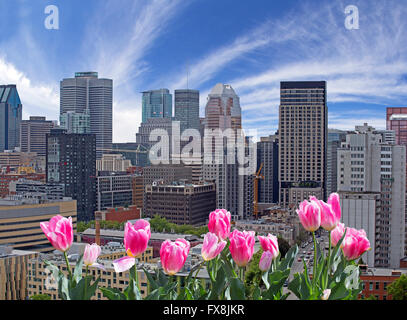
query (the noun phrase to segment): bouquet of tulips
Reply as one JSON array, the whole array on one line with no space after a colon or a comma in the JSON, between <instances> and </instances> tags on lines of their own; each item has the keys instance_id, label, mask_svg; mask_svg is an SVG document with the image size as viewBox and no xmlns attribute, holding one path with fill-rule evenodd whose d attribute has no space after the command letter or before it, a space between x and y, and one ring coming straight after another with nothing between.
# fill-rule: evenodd
<instances>
[{"instance_id":1,"label":"bouquet of tulips","mask_svg":"<svg viewBox=\"0 0 407 320\"><path fill-rule=\"evenodd\" d=\"M355 261L366 251L370 249L370 244L364 231L347 228L340 222L341 212L338 194L333 193L326 203L313 197L301 203L297 212L301 223L306 230L312 233L314 242L314 264L311 275L304 261L304 272L295 274L288 286L289 291L284 293L283 286L288 281L293 263L298 252L298 245L292 246L283 258L279 251L277 237L270 234L266 237L258 236L263 252L258 266L262 273L262 284L256 287L249 297L244 282L245 270L254 255L255 231L231 230L231 213L224 209L218 209L209 215L208 232L204 238L201 254L203 261L192 268L182 285L175 279L175 275L182 270L190 251L190 243L184 239L178 239L174 241L167 240L163 242L160 251L160 258L162 269L158 269L153 273L143 269L148 280L150 291L145 299L152 300L285 300L292 291L300 300L343 300L356 299L362 289L359 277L359 268ZM126 223L124 235L124 244L127 255L113 262L115 272L129 271L130 278L128 287L122 291L116 288L99 287L105 297L112 300L142 300L138 283L137 260L147 248L151 235L149 222L140 218L135 224ZM92 299L100 279L91 284L91 278L86 275L82 280L82 266L99 266L96 261L100 253L100 247L94 244L86 246L84 254L76 265L74 275L70 270L67 259L68 280L54 265L47 263L58 280L59 294L60 299ZM72 220L57 216L41 226L53 246L65 254L72 243ZM321 227L329 232L329 251L326 257L316 240L315 232ZM197 278L198 272L205 266L210 279L209 287L203 285Z\"/></svg>"}]
</instances>

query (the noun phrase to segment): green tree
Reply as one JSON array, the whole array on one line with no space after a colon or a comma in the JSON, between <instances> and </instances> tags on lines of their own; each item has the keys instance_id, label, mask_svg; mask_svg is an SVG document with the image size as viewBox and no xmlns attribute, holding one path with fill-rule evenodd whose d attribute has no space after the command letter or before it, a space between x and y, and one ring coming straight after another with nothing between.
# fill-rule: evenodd
<instances>
[{"instance_id":1,"label":"green tree","mask_svg":"<svg viewBox=\"0 0 407 320\"><path fill-rule=\"evenodd\" d=\"M391 295L393 300L407 300L407 275L403 274L399 279L395 281L389 286L388 290L388 294Z\"/></svg>"},{"instance_id":2,"label":"green tree","mask_svg":"<svg viewBox=\"0 0 407 320\"><path fill-rule=\"evenodd\" d=\"M260 259L263 253L263 252L262 248L255 253L246 270L245 276L245 280L246 295L247 297L251 297L255 288L256 287L261 285L262 283L262 279L263 272L259 269L259 265Z\"/></svg>"}]
</instances>

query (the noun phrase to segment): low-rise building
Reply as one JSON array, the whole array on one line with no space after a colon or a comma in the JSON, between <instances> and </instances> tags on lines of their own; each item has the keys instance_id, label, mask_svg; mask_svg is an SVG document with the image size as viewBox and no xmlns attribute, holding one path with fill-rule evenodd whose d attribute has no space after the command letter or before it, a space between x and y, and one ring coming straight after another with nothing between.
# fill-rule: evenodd
<instances>
[{"instance_id":1,"label":"low-rise building","mask_svg":"<svg viewBox=\"0 0 407 320\"><path fill-rule=\"evenodd\" d=\"M57 285L50 271L44 261L44 259L59 267L66 276L68 273L65 260L60 252L44 255L42 254L36 258L32 259L28 262L28 268L29 272L28 279L28 292L30 297L39 294L46 294L50 296L52 300L58 300L58 294ZM104 266L105 270L94 267L89 267L89 274L93 277L93 281L100 277L99 287L108 287L118 289L122 291L129 285L129 271L118 273L115 272L112 262L117 259L126 255L124 247L120 244L116 243L114 244L110 243L102 247L102 251L97 262ZM148 281L141 267L138 271L139 288L142 298L146 297L148 293ZM71 269L73 270L80 255L83 254L84 244L79 244L75 253L68 253L68 259ZM103 295L100 289L96 289L94 300L107 300ZM147 270L156 268L156 264L147 264L139 260L138 267L144 266ZM83 266L83 276L85 276L86 270Z\"/></svg>"},{"instance_id":2,"label":"low-rise building","mask_svg":"<svg viewBox=\"0 0 407 320\"><path fill-rule=\"evenodd\" d=\"M360 279L363 284L363 288L362 292L358 297L362 299L367 298L370 296L374 296L378 300L392 300L392 296L388 292L389 286L395 281L399 279L402 274L407 274L407 269L403 269L395 270L397 269L379 268L369 268L366 266L360 266L361 272Z\"/></svg>"},{"instance_id":3,"label":"low-rise building","mask_svg":"<svg viewBox=\"0 0 407 320\"><path fill-rule=\"evenodd\" d=\"M192 248L197 245L202 243L204 240L194 235L187 235L171 233L160 233L152 232L148 246L153 247L153 258L159 257L159 253L161 245L164 241L168 239L174 241L179 238L183 238L190 242ZM124 239L124 230L106 230L102 229L100 232L100 244L102 245L112 241L115 242L123 243ZM78 235L77 242L96 243L96 229L89 228L83 232Z\"/></svg>"},{"instance_id":4,"label":"low-rise building","mask_svg":"<svg viewBox=\"0 0 407 320\"><path fill-rule=\"evenodd\" d=\"M76 229L77 215L76 201L66 197L62 200L52 201L53 200L44 201L37 198L24 198L21 196L14 196L4 199L0 199L0 245L12 246L14 248L20 250L26 250L38 252L48 252L54 250L46 237L40 226L40 222L46 222L56 215L60 215L67 218L71 216L75 233Z\"/></svg>"},{"instance_id":5,"label":"low-rise building","mask_svg":"<svg viewBox=\"0 0 407 320\"><path fill-rule=\"evenodd\" d=\"M184 184L162 185L147 185L145 188L145 196L143 216L152 218L156 215L166 218L169 222L181 225L185 224L192 225L203 225L206 223L210 213L216 209L216 186L212 183L205 183L200 185Z\"/></svg>"},{"instance_id":6,"label":"low-rise building","mask_svg":"<svg viewBox=\"0 0 407 320\"><path fill-rule=\"evenodd\" d=\"M127 208L120 207L116 208L108 208L107 210L95 212L95 216L96 220L103 221L114 221L122 223L131 220L141 219L141 210L136 206L130 206Z\"/></svg>"},{"instance_id":7,"label":"low-rise building","mask_svg":"<svg viewBox=\"0 0 407 320\"><path fill-rule=\"evenodd\" d=\"M27 273L28 261L37 257L38 253L30 251L15 250L11 247L4 246L0 246L0 300L24 300L28 298L27 281Z\"/></svg>"}]
</instances>

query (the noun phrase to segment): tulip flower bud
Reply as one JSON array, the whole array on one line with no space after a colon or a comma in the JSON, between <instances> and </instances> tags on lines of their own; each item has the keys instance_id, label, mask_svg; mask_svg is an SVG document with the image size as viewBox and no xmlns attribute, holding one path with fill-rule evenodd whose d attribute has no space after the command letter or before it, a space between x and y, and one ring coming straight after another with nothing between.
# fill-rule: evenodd
<instances>
[{"instance_id":1,"label":"tulip flower bud","mask_svg":"<svg viewBox=\"0 0 407 320\"><path fill-rule=\"evenodd\" d=\"M121 258L112 262L116 272L123 272L129 270L136 263L135 259L143 254L147 248L151 235L150 229L150 225L148 221L140 219L133 225L129 222L125 225L124 242L125 247L127 256Z\"/></svg>"},{"instance_id":2,"label":"tulip flower bud","mask_svg":"<svg viewBox=\"0 0 407 320\"><path fill-rule=\"evenodd\" d=\"M273 258L273 254L269 251L264 251L260 259L259 265L259 269L264 272L265 272L270 269Z\"/></svg>"},{"instance_id":3,"label":"tulip flower bud","mask_svg":"<svg viewBox=\"0 0 407 320\"><path fill-rule=\"evenodd\" d=\"M83 258L83 262L85 266L91 266L96 263L97 259L99 256L101 252L101 250L100 246L94 243L94 244L91 245L87 244L85 248Z\"/></svg>"},{"instance_id":4,"label":"tulip flower bud","mask_svg":"<svg viewBox=\"0 0 407 320\"><path fill-rule=\"evenodd\" d=\"M312 232L314 232L319 229L319 228L321 224L321 210L319 205L316 201L312 200L309 202L306 200L300 203L299 210L296 210L297 213L299 217L299 219L305 230Z\"/></svg>"},{"instance_id":5,"label":"tulip flower bud","mask_svg":"<svg viewBox=\"0 0 407 320\"><path fill-rule=\"evenodd\" d=\"M170 275L174 275L181 270L185 263L190 249L190 243L184 239L178 239L174 242L169 241L171 240L166 240L162 245L160 251L160 258L163 269L166 274Z\"/></svg>"},{"instance_id":6,"label":"tulip flower bud","mask_svg":"<svg viewBox=\"0 0 407 320\"><path fill-rule=\"evenodd\" d=\"M241 232L235 229L229 236L230 241L230 245L229 249L231 253L232 257L235 262L239 267L243 267L247 265L252 258L254 252L255 236L255 232L253 231L246 232L246 231Z\"/></svg>"},{"instance_id":7,"label":"tulip flower bud","mask_svg":"<svg viewBox=\"0 0 407 320\"><path fill-rule=\"evenodd\" d=\"M72 219L71 217L67 218L58 215L51 218L49 222L44 222L40 223L40 227L45 234L47 238L55 249L60 251L65 252L72 246L73 240L73 230Z\"/></svg>"},{"instance_id":8,"label":"tulip flower bud","mask_svg":"<svg viewBox=\"0 0 407 320\"><path fill-rule=\"evenodd\" d=\"M369 240L367 239L366 234L364 230L357 230L350 227L347 233L343 242L342 250L345 257L348 261L354 260L358 258L365 252L371 249Z\"/></svg>"},{"instance_id":9,"label":"tulip flower bud","mask_svg":"<svg viewBox=\"0 0 407 320\"><path fill-rule=\"evenodd\" d=\"M342 237L345 231L345 225L342 223L338 223L338 224L335 229L334 228L331 232L331 245L335 247ZM341 245L342 248L343 244L343 242Z\"/></svg>"},{"instance_id":10,"label":"tulip flower bud","mask_svg":"<svg viewBox=\"0 0 407 320\"><path fill-rule=\"evenodd\" d=\"M267 237L259 236L258 237L259 240L263 249L263 251L269 251L272 255L272 259L276 259L278 257L279 253L278 239L277 237L270 234L269 233Z\"/></svg>"},{"instance_id":11,"label":"tulip flower bud","mask_svg":"<svg viewBox=\"0 0 407 320\"><path fill-rule=\"evenodd\" d=\"M214 233L219 239L224 240L228 237L230 233L231 223L231 213L224 209L218 209L210 213L208 226L209 232Z\"/></svg>"},{"instance_id":12,"label":"tulip flower bud","mask_svg":"<svg viewBox=\"0 0 407 320\"><path fill-rule=\"evenodd\" d=\"M214 234L209 232L205 235L202 247L201 254L203 258L205 261L209 261L215 258L219 255L226 245L226 241L219 241L219 238Z\"/></svg>"}]
</instances>

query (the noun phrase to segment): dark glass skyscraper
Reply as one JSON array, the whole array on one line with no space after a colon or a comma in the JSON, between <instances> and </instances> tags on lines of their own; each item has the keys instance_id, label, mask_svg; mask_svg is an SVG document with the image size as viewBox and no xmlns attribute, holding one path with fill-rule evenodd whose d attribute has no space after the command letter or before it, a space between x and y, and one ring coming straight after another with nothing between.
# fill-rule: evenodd
<instances>
[{"instance_id":1,"label":"dark glass skyscraper","mask_svg":"<svg viewBox=\"0 0 407 320\"><path fill-rule=\"evenodd\" d=\"M263 165L262 171L259 173L265 178L259 180L258 189L258 201L261 203L278 203L278 197L279 193L278 190L279 186L278 181L278 140L277 136L270 136L268 137L261 137L259 142L257 142L257 172L259 169L262 163Z\"/></svg>"},{"instance_id":2,"label":"dark glass skyscraper","mask_svg":"<svg viewBox=\"0 0 407 320\"><path fill-rule=\"evenodd\" d=\"M65 129L53 129L47 136L47 149L46 168L47 182L52 183L61 183L65 185L65 196L77 200L77 215L79 221L89 221L94 219L94 214L96 202L96 138L94 134L67 134Z\"/></svg>"},{"instance_id":3,"label":"dark glass skyscraper","mask_svg":"<svg viewBox=\"0 0 407 320\"><path fill-rule=\"evenodd\" d=\"M22 104L19 95L17 91L16 85L1 85L0 88L0 152L7 150L12 150L16 147L20 147L20 127L22 119Z\"/></svg>"},{"instance_id":4,"label":"dark glass skyscraper","mask_svg":"<svg viewBox=\"0 0 407 320\"><path fill-rule=\"evenodd\" d=\"M193 129L200 130L199 105L199 90L181 89L179 90L175 90L175 120L180 122L181 135L184 130L189 129Z\"/></svg>"},{"instance_id":5,"label":"dark glass skyscraper","mask_svg":"<svg viewBox=\"0 0 407 320\"><path fill-rule=\"evenodd\" d=\"M90 132L96 135L97 158L100 159L102 157L104 150L108 150L112 148L112 134L113 118L112 114L113 96L113 80L109 79L104 79L98 78L98 72L77 72L74 78L63 79L60 84L60 114L62 115L70 111L79 114L84 114L88 113L90 116Z\"/></svg>"},{"instance_id":6,"label":"dark glass skyscraper","mask_svg":"<svg viewBox=\"0 0 407 320\"><path fill-rule=\"evenodd\" d=\"M143 96L142 97L142 122L145 123L150 118L172 118L172 96L168 89L161 89L159 90L154 90L142 92Z\"/></svg>"}]
</instances>

